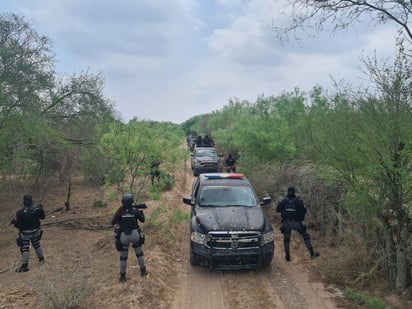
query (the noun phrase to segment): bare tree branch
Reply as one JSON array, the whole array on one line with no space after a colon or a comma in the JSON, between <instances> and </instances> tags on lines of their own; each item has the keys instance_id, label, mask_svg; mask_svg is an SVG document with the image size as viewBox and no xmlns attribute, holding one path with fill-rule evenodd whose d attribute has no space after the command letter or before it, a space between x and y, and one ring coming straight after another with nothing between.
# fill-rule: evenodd
<instances>
[{"instance_id":1,"label":"bare tree branch","mask_svg":"<svg viewBox=\"0 0 412 309\"><path fill-rule=\"evenodd\" d=\"M296 34L298 30L309 30L313 29L315 32L324 31L324 27L329 25L334 28L330 32L345 30L351 25L362 20L367 20L373 28L380 24L393 24L399 26L402 31L402 35L407 39L409 43L412 43L412 31L410 27L409 20L412 10L412 1L398 0L291 0L287 2L285 13L290 16L291 22L286 26L274 26L273 29L282 41L290 32Z\"/></svg>"}]
</instances>

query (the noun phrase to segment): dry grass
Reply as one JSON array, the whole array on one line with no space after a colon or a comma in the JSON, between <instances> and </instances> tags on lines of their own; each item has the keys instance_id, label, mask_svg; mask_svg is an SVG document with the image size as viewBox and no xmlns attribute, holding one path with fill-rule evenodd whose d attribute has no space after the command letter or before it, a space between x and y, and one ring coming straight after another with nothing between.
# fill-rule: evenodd
<instances>
[{"instance_id":1,"label":"dry grass","mask_svg":"<svg viewBox=\"0 0 412 309\"><path fill-rule=\"evenodd\" d=\"M91 275L91 271L86 269L79 269L74 265L66 265L66 267L57 267L59 268L44 265L43 269L35 279L36 282L30 282L29 285L32 286L38 296L39 302L36 306L37 308L54 309L79 308L95 289L95 284Z\"/></svg>"}]
</instances>

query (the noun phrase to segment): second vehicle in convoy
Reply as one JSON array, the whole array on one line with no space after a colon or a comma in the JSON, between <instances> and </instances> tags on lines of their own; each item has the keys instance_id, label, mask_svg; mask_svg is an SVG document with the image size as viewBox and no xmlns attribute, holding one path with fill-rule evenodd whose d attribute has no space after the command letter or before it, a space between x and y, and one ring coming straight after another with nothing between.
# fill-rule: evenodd
<instances>
[{"instance_id":1,"label":"second vehicle in convoy","mask_svg":"<svg viewBox=\"0 0 412 309\"><path fill-rule=\"evenodd\" d=\"M193 151L191 155L191 167L193 171L193 175L196 176L203 173L214 172L222 172L223 168L222 155L218 154L218 153L214 147L198 147L196 146Z\"/></svg>"}]
</instances>

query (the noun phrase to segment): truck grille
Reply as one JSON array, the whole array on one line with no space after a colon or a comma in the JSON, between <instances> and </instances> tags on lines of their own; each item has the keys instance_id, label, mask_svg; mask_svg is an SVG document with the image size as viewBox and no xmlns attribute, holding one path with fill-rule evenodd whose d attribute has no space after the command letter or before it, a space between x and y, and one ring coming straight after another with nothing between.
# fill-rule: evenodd
<instances>
[{"instance_id":1,"label":"truck grille","mask_svg":"<svg viewBox=\"0 0 412 309\"><path fill-rule=\"evenodd\" d=\"M215 162L203 162L199 164L201 165L199 166L215 166L219 165Z\"/></svg>"},{"instance_id":2,"label":"truck grille","mask_svg":"<svg viewBox=\"0 0 412 309\"><path fill-rule=\"evenodd\" d=\"M261 233L257 232L252 232L233 231L229 232L209 232L208 237L207 245L212 248L217 250L220 249L231 249L235 250L240 249L247 249L256 248L260 246Z\"/></svg>"}]
</instances>

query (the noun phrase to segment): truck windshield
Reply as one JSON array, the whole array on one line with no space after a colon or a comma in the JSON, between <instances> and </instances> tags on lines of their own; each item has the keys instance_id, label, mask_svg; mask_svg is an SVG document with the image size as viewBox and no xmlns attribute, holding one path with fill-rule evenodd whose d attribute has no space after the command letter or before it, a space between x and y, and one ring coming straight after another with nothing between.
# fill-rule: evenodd
<instances>
[{"instance_id":1,"label":"truck windshield","mask_svg":"<svg viewBox=\"0 0 412 309\"><path fill-rule=\"evenodd\" d=\"M257 205L258 203L257 199L251 188L247 186L236 186L232 187L226 186L209 186L202 188L202 189L199 195L199 206L213 206L217 207L232 206L239 206L252 207Z\"/></svg>"},{"instance_id":2,"label":"truck windshield","mask_svg":"<svg viewBox=\"0 0 412 309\"><path fill-rule=\"evenodd\" d=\"M215 151L211 150L203 150L196 152L196 156L199 157L218 157L218 155Z\"/></svg>"}]
</instances>

